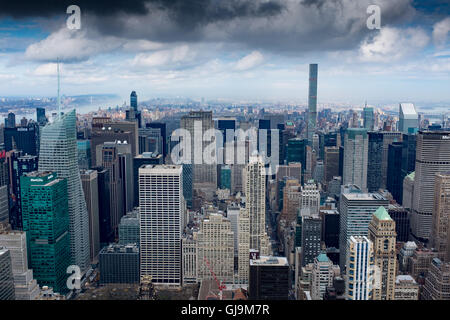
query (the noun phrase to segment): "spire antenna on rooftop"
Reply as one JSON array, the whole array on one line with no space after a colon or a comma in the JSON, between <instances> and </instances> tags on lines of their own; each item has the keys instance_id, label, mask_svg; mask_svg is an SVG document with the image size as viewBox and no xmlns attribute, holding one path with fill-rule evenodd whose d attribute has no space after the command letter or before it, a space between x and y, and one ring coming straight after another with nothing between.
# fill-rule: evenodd
<instances>
[{"instance_id":1,"label":"spire antenna on rooftop","mask_svg":"<svg viewBox=\"0 0 450 320\"><path fill-rule=\"evenodd\" d=\"M57 96L58 114L61 115L62 113L61 107L60 94L60 73L59 60L59 56L57 59Z\"/></svg>"}]
</instances>

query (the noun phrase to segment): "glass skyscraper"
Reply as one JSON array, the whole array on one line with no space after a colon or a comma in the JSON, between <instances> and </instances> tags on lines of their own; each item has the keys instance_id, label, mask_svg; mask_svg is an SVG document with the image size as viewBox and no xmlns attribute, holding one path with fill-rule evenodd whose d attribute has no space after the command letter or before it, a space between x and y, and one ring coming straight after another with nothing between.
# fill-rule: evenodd
<instances>
[{"instance_id":1,"label":"glass skyscraper","mask_svg":"<svg viewBox=\"0 0 450 320\"><path fill-rule=\"evenodd\" d=\"M70 262L68 200L67 187L67 180L58 178L56 173L50 172L45 172L39 173L36 171L21 177L22 210L23 222L23 229L27 232L28 252L31 267L33 271L34 275L40 286L51 286L55 291L63 294L67 292L66 280L68 276L66 272Z\"/></svg>"},{"instance_id":2,"label":"glass skyscraper","mask_svg":"<svg viewBox=\"0 0 450 320\"><path fill-rule=\"evenodd\" d=\"M83 272L86 271L90 264L89 221L89 217L82 187L78 163L76 132L76 116L75 109L67 113L59 115L53 122L46 125L42 130L38 167L40 172L50 171L54 172L61 178L67 179L67 183L69 222L69 227L71 259L72 264L78 265Z\"/></svg>"}]
</instances>

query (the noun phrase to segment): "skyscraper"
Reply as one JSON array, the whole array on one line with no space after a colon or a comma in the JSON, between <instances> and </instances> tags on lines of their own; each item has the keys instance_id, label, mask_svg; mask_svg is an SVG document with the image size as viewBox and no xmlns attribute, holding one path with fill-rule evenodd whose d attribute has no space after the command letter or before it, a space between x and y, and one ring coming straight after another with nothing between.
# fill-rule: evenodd
<instances>
[{"instance_id":1,"label":"skyscraper","mask_svg":"<svg viewBox=\"0 0 450 320\"><path fill-rule=\"evenodd\" d=\"M445 172L450 171L450 131L420 131L417 137L416 167L415 174L414 185L413 208L411 218L411 223L412 233L418 240L427 240L430 236L432 225L432 215L434 203L434 194L435 174L439 172Z\"/></svg>"},{"instance_id":2,"label":"skyscraper","mask_svg":"<svg viewBox=\"0 0 450 320\"><path fill-rule=\"evenodd\" d=\"M375 212L369 225L369 230L368 237L373 244L374 250L374 265L378 267L378 279L376 279L374 284L373 299L376 300L394 300L395 293L396 267L396 263L397 259L396 254L396 240L395 221L391 219L388 213L384 207L379 207Z\"/></svg>"},{"instance_id":3,"label":"skyscraper","mask_svg":"<svg viewBox=\"0 0 450 320\"><path fill-rule=\"evenodd\" d=\"M402 175L402 156L403 142L394 142L389 145L388 154L387 178L386 185L386 189L391 193L393 197L398 203L402 203L403 191L403 181L404 177Z\"/></svg>"},{"instance_id":4,"label":"skyscraper","mask_svg":"<svg viewBox=\"0 0 450 320\"><path fill-rule=\"evenodd\" d=\"M317 115L317 86L318 68L318 64L309 64L309 84L308 107L308 115L307 132L308 144L312 146L313 135L316 131Z\"/></svg>"},{"instance_id":5,"label":"skyscraper","mask_svg":"<svg viewBox=\"0 0 450 320\"><path fill-rule=\"evenodd\" d=\"M450 229L449 231L450 223L450 171L445 173L437 173L435 176L434 199L434 204L432 218L431 242L431 246L439 251L444 261L450 261Z\"/></svg>"},{"instance_id":6,"label":"skyscraper","mask_svg":"<svg viewBox=\"0 0 450 320\"><path fill-rule=\"evenodd\" d=\"M12 270L11 259L10 251L6 248L0 246L0 300L15 300L15 295L14 282Z\"/></svg>"},{"instance_id":7,"label":"skyscraper","mask_svg":"<svg viewBox=\"0 0 450 320\"><path fill-rule=\"evenodd\" d=\"M37 122L40 126L44 126L46 125L48 121L46 116L45 113L45 108L39 107L36 108L37 119L36 117Z\"/></svg>"},{"instance_id":8,"label":"skyscraper","mask_svg":"<svg viewBox=\"0 0 450 320\"><path fill-rule=\"evenodd\" d=\"M190 154L188 156L193 166L193 190L200 190L206 193L207 198L212 198L214 189L217 187L217 173L216 164L210 164L204 163L203 155L205 148L214 142L203 141L203 136L207 130L214 129L214 124L212 118L212 111L191 111L189 114L182 117L180 123L180 128L188 131L191 137L190 146L186 146L184 150L190 149Z\"/></svg>"},{"instance_id":9,"label":"skyscraper","mask_svg":"<svg viewBox=\"0 0 450 320\"><path fill-rule=\"evenodd\" d=\"M367 190L367 178L368 156L368 137L366 129L358 128L348 128L345 134L344 152L343 175L343 184L354 184L364 191Z\"/></svg>"},{"instance_id":10,"label":"skyscraper","mask_svg":"<svg viewBox=\"0 0 450 320\"><path fill-rule=\"evenodd\" d=\"M283 257L262 256L258 259L250 260L249 279L249 299L254 300L287 300L289 293L289 265L287 259Z\"/></svg>"},{"instance_id":11,"label":"skyscraper","mask_svg":"<svg viewBox=\"0 0 450 320\"><path fill-rule=\"evenodd\" d=\"M344 268L344 264L347 258L346 254L347 240L352 236L366 236L368 233L368 228L374 212L381 206L385 207L387 210L389 201L381 195L377 193L364 193L360 190L352 186L343 187L343 191L340 198L340 266L342 271Z\"/></svg>"},{"instance_id":12,"label":"skyscraper","mask_svg":"<svg viewBox=\"0 0 450 320\"><path fill-rule=\"evenodd\" d=\"M27 246L26 233L22 231L0 231L0 247L2 246L10 250L13 278L14 278L15 298L17 300L34 300L39 295L40 291L37 281L33 277L33 271L28 268L28 261Z\"/></svg>"},{"instance_id":13,"label":"skyscraper","mask_svg":"<svg viewBox=\"0 0 450 320\"><path fill-rule=\"evenodd\" d=\"M347 261L347 269L346 294L347 300L371 300L373 296L373 290L374 276L373 272L374 258L374 252L373 243L365 236L351 236L347 241L347 250L348 254Z\"/></svg>"},{"instance_id":14,"label":"skyscraper","mask_svg":"<svg viewBox=\"0 0 450 320\"><path fill-rule=\"evenodd\" d=\"M181 284L181 278L182 274L181 265L181 239L184 209L182 167L178 165L143 165L139 170L140 228L141 256L140 254L141 276L151 276L154 283L168 285L177 286Z\"/></svg>"},{"instance_id":15,"label":"skyscraper","mask_svg":"<svg viewBox=\"0 0 450 320\"><path fill-rule=\"evenodd\" d=\"M67 179L68 210L69 216L69 227L71 260L72 264L78 265L83 272L86 271L90 264L89 225L89 216L84 198L80 175L78 164L76 138L76 116L75 109L64 114L60 114L53 122L48 124L42 129L39 159L39 172L51 171L56 173L58 177Z\"/></svg>"},{"instance_id":16,"label":"skyscraper","mask_svg":"<svg viewBox=\"0 0 450 320\"><path fill-rule=\"evenodd\" d=\"M99 214L99 206L98 183L98 172L95 170L82 170L80 174L86 203L89 215L89 228L90 250L90 258L93 262L97 257L100 250L100 237Z\"/></svg>"},{"instance_id":17,"label":"skyscraper","mask_svg":"<svg viewBox=\"0 0 450 320\"><path fill-rule=\"evenodd\" d=\"M66 179L58 178L56 173L48 172L43 172L39 173L36 171L21 177L23 227L27 234L29 258L34 275L40 286L50 286L57 292L64 294L67 292L66 280L68 276L66 272L67 268L70 264L70 239L69 234L70 230L69 217L70 213L68 205L68 185Z\"/></svg>"},{"instance_id":18,"label":"skyscraper","mask_svg":"<svg viewBox=\"0 0 450 320\"><path fill-rule=\"evenodd\" d=\"M374 111L372 107L369 107L365 106L363 110L363 122L364 128L370 131L374 130Z\"/></svg>"},{"instance_id":19,"label":"skyscraper","mask_svg":"<svg viewBox=\"0 0 450 320\"><path fill-rule=\"evenodd\" d=\"M314 265L312 273L311 286L311 298L314 300L322 300L327 288L333 286L333 264L326 254L320 253L314 260Z\"/></svg>"},{"instance_id":20,"label":"skyscraper","mask_svg":"<svg viewBox=\"0 0 450 320\"><path fill-rule=\"evenodd\" d=\"M234 235L231 229L231 221L220 214L213 213L201 221L200 227L197 233L197 258L198 278L202 281L208 279L214 280L211 269L217 278L222 282L229 283L233 283L234 275Z\"/></svg>"},{"instance_id":21,"label":"skyscraper","mask_svg":"<svg viewBox=\"0 0 450 320\"><path fill-rule=\"evenodd\" d=\"M266 203L265 193L266 189L266 178L264 164L261 159L262 158L252 156L249 163L244 170L245 182L246 209L249 213L250 229L250 249L258 250L261 254L266 254L268 244L266 232L266 225L265 221L266 209L265 205Z\"/></svg>"},{"instance_id":22,"label":"skyscraper","mask_svg":"<svg viewBox=\"0 0 450 320\"><path fill-rule=\"evenodd\" d=\"M419 127L418 119L418 115L416 110L414 104L410 103L400 103L399 106L399 123L398 130L403 133L407 134L408 133L410 128L413 130L417 130Z\"/></svg>"}]
</instances>

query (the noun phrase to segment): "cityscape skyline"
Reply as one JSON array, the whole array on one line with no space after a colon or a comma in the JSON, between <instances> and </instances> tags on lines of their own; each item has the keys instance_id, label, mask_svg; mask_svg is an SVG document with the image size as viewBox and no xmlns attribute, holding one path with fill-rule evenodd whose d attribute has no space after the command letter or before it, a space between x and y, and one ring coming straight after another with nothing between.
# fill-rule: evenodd
<instances>
[{"instance_id":1,"label":"cityscape skyline","mask_svg":"<svg viewBox=\"0 0 450 320\"><path fill-rule=\"evenodd\" d=\"M179 300L183 308L175 304L167 310L185 315L230 315L229 308L192 307L190 301L225 300L252 304L250 308L235 304L235 315L260 315L256 305L273 318L273 300L450 300L450 29L450 5L444 0L419 1L413 0L329 0L150 0L114 1L64 0L38 3L19 0L7 3L0 13L0 300Z\"/></svg>"}]
</instances>

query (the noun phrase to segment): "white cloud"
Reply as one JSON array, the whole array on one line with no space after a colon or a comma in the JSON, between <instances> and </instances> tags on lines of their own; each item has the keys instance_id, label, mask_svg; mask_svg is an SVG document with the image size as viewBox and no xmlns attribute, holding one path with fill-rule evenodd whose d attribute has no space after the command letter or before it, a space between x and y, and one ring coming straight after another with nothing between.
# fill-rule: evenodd
<instances>
[{"instance_id":1,"label":"white cloud","mask_svg":"<svg viewBox=\"0 0 450 320\"><path fill-rule=\"evenodd\" d=\"M385 27L380 30L379 34L371 39L366 39L361 45L359 49L359 56L362 61L373 62L384 62L395 61L412 54L424 48L429 43L429 37L425 31L421 28L413 28L401 29L389 27Z\"/></svg>"},{"instance_id":2,"label":"white cloud","mask_svg":"<svg viewBox=\"0 0 450 320\"><path fill-rule=\"evenodd\" d=\"M450 17L447 17L433 26L433 32L432 34L434 43L438 46L442 46L446 44L447 42L447 38L448 34L450 31Z\"/></svg>"},{"instance_id":3,"label":"white cloud","mask_svg":"<svg viewBox=\"0 0 450 320\"><path fill-rule=\"evenodd\" d=\"M37 67L32 73L33 75L38 76L55 76L57 73L57 64L55 63L48 63L46 64L42 64Z\"/></svg>"},{"instance_id":4,"label":"white cloud","mask_svg":"<svg viewBox=\"0 0 450 320\"><path fill-rule=\"evenodd\" d=\"M135 56L131 63L134 67L153 67L174 66L181 63L186 62L192 61L196 56L196 52L190 49L188 45L182 45L170 49L157 51L152 53L141 53Z\"/></svg>"},{"instance_id":5,"label":"white cloud","mask_svg":"<svg viewBox=\"0 0 450 320\"><path fill-rule=\"evenodd\" d=\"M251 69L259 65L263 62L264 58L262 54L258 51L254 51L239 60L235 65L235 70L242 71Z\"/></svg>"},{"instance_id":6,"label":"white cloud","mask_svg":"<svg viewBox=\"0 0 450 320\"><path fill-rule=\"evenodd\" d=\"M105 37L101 39L97 39L96 37L89 37L85 30L70 30L64 27L59 30L51 34L46 38L27 47L25 53L25 57L31 60L40 61L54 61L58 58L62 61L83 61L94 55L111 51L116 49L122 45L122 42L113 37Z\"/></svg>"}]
</instances>

